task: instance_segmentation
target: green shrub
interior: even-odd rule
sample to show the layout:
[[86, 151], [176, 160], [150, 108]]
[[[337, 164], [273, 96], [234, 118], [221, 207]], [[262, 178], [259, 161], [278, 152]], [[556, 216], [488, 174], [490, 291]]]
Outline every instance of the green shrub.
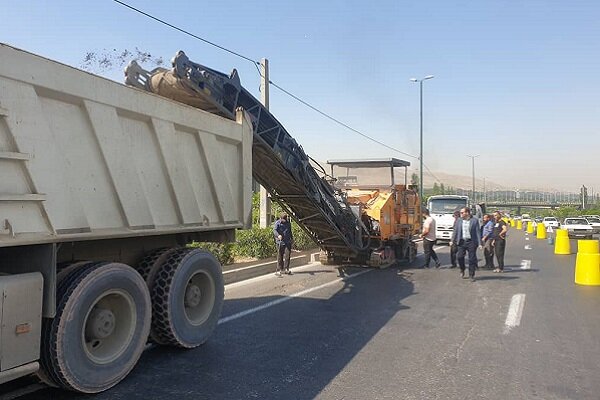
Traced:
[[317, 246], [310, 236], [296, 223], [292, 221], [292, 230], [294, 241], [294, 248], [300, 250], [306, 250], [315, 248]]
[[245, 230], [237, 231], [236, 237], [235, 250], [234, 252], [236, 256], [250, 257], [255, 258], [267, 258], [276, 255], [276, 248], [272, 229], [271, 227], [261, 228], [256, 226], [249, 230]]
[[218, 260], [222, 265], [232, 264], [235, 260], [234, 259], [234, 243], [225, 243], [203, 242], [193, 242], [187, 246], [189, 247], [200, 248], [208, 251], [212, 253]]

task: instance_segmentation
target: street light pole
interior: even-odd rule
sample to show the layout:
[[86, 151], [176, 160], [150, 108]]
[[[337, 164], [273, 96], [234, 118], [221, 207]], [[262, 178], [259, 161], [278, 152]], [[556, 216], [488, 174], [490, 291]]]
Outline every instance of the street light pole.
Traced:
[[475, 190], [475, 164], [474, 162], [475, 158], [480, 156], [479, 154], [477, 155], [467, 155], [468, 158], [469, 156], [472, 160], [472, 187], [473, 201], [475, 204], [476, 199]]
[[418, 82], [420, 87], [420, 154], [419, 159], [420, 163], [419, 172], [420, 173], [419, 180], [419, 193], [420, 201], [423, 202], [423, 152], [423, 81], [434, 78], [434, 75], [429, 75], [419, 80], [415, 78], [411, 78], [410, 81], [416, 83]]

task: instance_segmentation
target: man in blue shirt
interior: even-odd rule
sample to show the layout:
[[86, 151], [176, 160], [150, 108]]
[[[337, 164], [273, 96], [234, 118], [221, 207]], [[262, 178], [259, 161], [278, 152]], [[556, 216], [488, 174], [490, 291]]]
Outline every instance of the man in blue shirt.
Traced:
[[485, 214], [483, 217], [482, 240], [484, 257], [485, 259], [485, 268], [490, 269], [494, 269], [494, 249], [493, 245], [494, 241], [494, 237], [493, 233], [494, 227], [494, 221], [491, 215]]
[[461, 276], [465, 278], [465, 256], [468, 251], [469, 257], [469, 277], [473, 283], [475, 280], [475, 271], [477, 267], [477, 257], [476, 252], [481, 243], [481, 234], [479, 222], [477, 218], [472, 218], [469, 207], [465, 207], [460, 210], [461, 218], [457, 220], [454, 226], [451, 244], [455, 244], [458, 248], [457, 255], [459, 265], [461, 272]]
[[291, 222], [288, 220], [288, 216], [284, 211], [274, 225], [273, 231], [277, 248], [278, 260], [275, 275], [281, 277], [283, 272], [291, 276], [291, 272], [289, 268], [291, 252], [293, 241]]

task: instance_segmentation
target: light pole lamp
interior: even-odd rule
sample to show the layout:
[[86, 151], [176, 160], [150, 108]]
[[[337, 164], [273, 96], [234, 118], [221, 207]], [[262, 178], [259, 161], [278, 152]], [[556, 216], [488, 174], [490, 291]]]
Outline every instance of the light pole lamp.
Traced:
[[416, 83], [418, 82], [420, 86], [420, 154], [419, 159], [420, 163], [419, 170], [420, 175], [419, 178], [419, 191], [420, 201], [423, 202], [423, 81], [434, 78], [434, 75], [428, 75], [421, 79], [411, 78], [410, 81]]
[[474, 162], [475, 158], [480, 156], [480, 154], [476, 154], [478, 155], [467, 155], [468, 158], [469, 156], [472, 160], [472, 187], [473, 201], [475, 204], [476, 199], [475, 190], [475, 164]]

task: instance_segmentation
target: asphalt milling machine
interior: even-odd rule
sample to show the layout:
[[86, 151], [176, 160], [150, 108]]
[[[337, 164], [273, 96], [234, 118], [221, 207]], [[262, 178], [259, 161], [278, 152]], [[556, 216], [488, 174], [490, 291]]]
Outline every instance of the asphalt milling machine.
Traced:
[[[415, 238], [421, 227], [420, 201], [414, 189], [406, 184], [406, 168], [410, 163], [396, 158], [369, 160], [339, 161], [330, 162], [332, 174], [328, 175], [324, 169], [308, 156], [296, 141], [267, 109], [241, 85], [240, 77], [235, 69], [228, 75], [190, 61], [183, 51], [179, 51], [172, 60], [173, 69], [157, 68], [147, 72], [133, 60], [125, 70], [126, 84], [155, 93], [226, 118], [235, 119], [236, 110], [242, 108], [251, 118], [253, 129], [252, 169], [255, 180], [268, 190], [272, 199], [277, 202], [322, 249], [321, 262], [325, 264], [335, 264], [348, 263], [381, 267], [388, 266], [397, 261], [412, 261], [416, 255]], [[387, 167], [391, 172], [391, 184], [364, 187], [358, 182], [339, 184], [333, 173], [334, 166], [350, 168], [364, 168]], [[396, 185], [394, 179], [394, 169], [398, 167], [405, 167], [405, 185]]]

